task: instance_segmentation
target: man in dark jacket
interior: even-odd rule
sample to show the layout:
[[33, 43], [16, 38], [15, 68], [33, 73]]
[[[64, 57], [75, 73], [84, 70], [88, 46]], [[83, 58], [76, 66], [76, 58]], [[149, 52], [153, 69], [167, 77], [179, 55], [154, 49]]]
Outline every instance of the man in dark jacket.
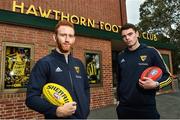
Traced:
[[[48, 55], [39, 60], [32, 69], [29, 82], [27, 88], [27, 92], [26, 105], [30, 108], [40, 113], [44, 114], [45, 118], [49, 119], [58, 118], [79, 119], [83, 119], [87, 118], [89, 113], [90, 97], [89, 85], [86, 73], [84, 66], [80, 60], [75, 58], [71, 56], [70, 52], [73, 45], [75, 41], [75, 36], [74, 26], [70, 22], [64, 21], [60, 21], [56, 26], [55, 31], [55, 35], [54, 33], [53, 37], [57, 45], [55, 50], [54, 50]], [[56, 83], [63, 86], [64, 87], [68, 90], [74, 101], [72, 102], [66, 103], [62, 106], [56, 106], [48, 102], [47, 101], [46, 99], [42, 97], [42, 90], [43, 86], [48, 83]]]
[[[162, 58], [158, 51], [154, 48], [153, 47], [149, 47], [143, 44], [140, 44], [138, 40], [139, 34], [136, 27], [134, 25], [130, 24], [125, 24], [121, 29], [121, 33], [123, 40], [126, 44], [127, 48], [121, 52], [118, 56], [119, 79], [118, 80], [117, 93], [119, 101], [119, 105], [117, 107], [117, 114], [119, 119], [131, 119], [129, 118], [138, 119], [159, 119], [160, 117], [159, 113], [157, 112], [156, 105], [155, 97], [157, 89], [166, 86], [171, 83], [172, 79], [171, 79], [169, 71]], [[153, 81], [152, 79], [145, 77], [141, 81], [140, 77], [142, 73], [146, 68], [150, 67], [152, 66], [156, 66], [161, 68], [163, 72], [162, 78], [157, 81]]]

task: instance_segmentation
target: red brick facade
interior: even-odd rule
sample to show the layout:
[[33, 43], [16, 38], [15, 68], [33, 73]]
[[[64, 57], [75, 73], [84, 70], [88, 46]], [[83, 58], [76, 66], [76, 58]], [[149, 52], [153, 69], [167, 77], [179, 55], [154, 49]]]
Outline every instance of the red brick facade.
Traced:
[[[125, 2], [126, 1], [122, 0], [121, 5], [119, 4], [120, 0], [60, 0], [17, 0], [17, 4], [24, 2], [26, 7], [32, 4], [35, 6], [40, 6], [44, 9], [54, 9], [62, 11], [66, 13], [73, 14], [87, 18], [93, 19], [97, 21], [102, 21], [107, 22], [112, 24], [121, 25], [127, 19], [123, 17], [123, 22], [122, 21], [121, 13], [123, 13], [126, 17], [126, 11], [119, 11], [126, 8], [120, 8], [120, 6], [124, 6]], [[76, 37], [76, 43], [73, 50], [73, 55], [85, 62], [84, 53], [87, 51], [91, 50], [100, 52], [102, 56], [101, 55], [102, 61], [101, 60], [102, 69], [102, 85], [98, 87], [91, 87], [91, 109], [94, 109], [113, 104], [113, 100], [114, 96], [113, 97], [112, 74], [112, 70], [111, 41], [109, 40], [98, 39], [79, 36]], [[2, 44], [3, 42], [20, 43], [31, 45], [34, 47], [34, 62], [35, 62], [42, 57], [49, 53], [49, 48], [55, 45], [53, 39], [52, 41], [52, 36], [53, 32], [45, 30], [33, 28], [14, 25], [7, 24], [3, 23], [0, 23], [0, 57], [1, 59], [3, 49]], [[38, 113], [31, 110], [26, 107], [24, 102], [26, 96], [25, 92], [4, 92], [1, 89], [0, 94], [0, 119], [16, 119], [43, 118], [43, 116]], [[12, 0], [2, 0], [0, 3], [0, 9], [4, 9], [7, 10], [12, 11]]]
[[[29, 8], [30, 5], [33, 5], [38, 8], [39, 6], [44, 10], [50, 10], [48, 9], [54, 10], [58, 10], [65, 13], [69, 13], [71, 15], [84, 16], [82, 17], [93, 19], [97, 21], [101, 21], [108, 22], [111, 24], [121, 25], [122, 22], [121, 13], [123, 14], [123, 17], [126, 17], [126, 11], [122, 11], [120, 10], [125, 10], [125, 0], [85, 0], [72, 0], [74, 1], [68, 0], [50, 0], [52, 1], [46, 0], [16, 0], [16, 4], [20, 6], [23, 1], [25, 8], [24, 12], [25, 11]], [[3, 9], [12, 11], [12, 6], [13, 0], [2, 0], [4, 1], [0, 1], [0, 9]], [[126, 18], [123, 18], [123, 20], [126, 20]], [[120, 5], [123, 7], [121, 9]], [[120, 2], [121, 1], [121, 5]]]

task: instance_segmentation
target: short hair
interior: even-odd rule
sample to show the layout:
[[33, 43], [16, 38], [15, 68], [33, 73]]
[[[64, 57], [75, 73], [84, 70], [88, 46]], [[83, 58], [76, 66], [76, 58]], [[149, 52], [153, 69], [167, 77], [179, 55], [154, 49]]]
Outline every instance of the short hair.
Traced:
[[62, 20], [64, 21], [59, 21], [55, 27], [55, 34], [57, 34], [58, 30], [59, 27], [62, 26], [68, 26], [74, 29], [74, 25], [70, 22], [66, 20]]
[[134, 30], [136, 33], [138, 30], [138, 29], [135, 25], [130, 23], [127, 23], [123, 25], [120, 30], [120, 34], [122, 34], [122, 31], [125, 30], [130, 29], [130, 28]]

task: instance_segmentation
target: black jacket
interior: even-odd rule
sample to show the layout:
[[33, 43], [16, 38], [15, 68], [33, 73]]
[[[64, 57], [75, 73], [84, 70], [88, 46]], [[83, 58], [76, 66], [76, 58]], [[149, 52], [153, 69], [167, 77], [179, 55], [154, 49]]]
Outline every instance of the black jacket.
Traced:
[[53, 50], [52, 53], [39, 60], [35, 65], [32, 70], [27, 88], [27, 92], [26, 105], [30, 108], [40, 113], [44, 114], [45, 118], [57, 118], [56, 113], [57, 106], [54, 105], [48, 102], [43, 98], [41, 97], [42, 91], [43, 86], [47, 83], [55, 83], [59, 84], [63, 86], [68, 90], [72, 97], [75, 102], [77, 102], [77, 109], [74, 115], [67, 118], [72, 118], [76, 119], [83, 118], [87, 118], [89, 112], [90, 96], [89, 85], [85, 69], [81, 61], [75, 58], [73, 58], [70, 54], [68, 57], [68, 63], [66, 63], [64, 55], [59, 53], [55, 50]]
[[119, 99], [121, 105], [125, 105], [133, 107], [142, 106], [146, 107], [147, 106], [154, 106], [155, 108], [156, 104], [155, 99], [156, 89], [148, 90], [146, 90], [140, 87], [138, 83], [139, 80], [142, 72], [148, 67], [153, 66], [157, 66], [161, 68], [163, 72], [162, 78], [157, 81], [160, 83], [160, 88], [161, 88], [168, 85], [172, 80], [168, 69], [159, 53], [155, 48], [149, 47], [143, 44], [142, 44], [134, 51], [130, 51], [126, 49], [118, 55], [118, 60], [119, 76], [117, 90], [118, 99]]

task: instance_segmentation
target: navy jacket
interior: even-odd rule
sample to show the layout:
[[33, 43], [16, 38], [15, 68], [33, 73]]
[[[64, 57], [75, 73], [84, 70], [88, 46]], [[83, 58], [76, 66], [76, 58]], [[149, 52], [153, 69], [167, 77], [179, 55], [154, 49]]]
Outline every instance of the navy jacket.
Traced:
[[81, 61], [75, 58], [73, 58], [70, 54], [68, 57], [68, 63], [66, 63], [64, 55], [59, 53], [55, 50], [53, 50], [52, 53], [39, 60], [32, 69], [29, 81], [27, 88], [27, 92], [26, 105], [30, 108], [40, 113], [44, 114], [45, 118], [57, 118], [56, 113], [57, 106], [54, 105], [48, 102], [43, 98], [41, 97], [42, 91], [43, 86], [47, 83], [55, 83], [59, 84], [63, 86], [68, 90], [72, 97], [75, 102], [77, 102], [77, 109], [74, 115], [71, 116], [67, 118], [71, 118], [77, 119], [82, 118], [87, 118], [88, 114], [89, 114], [90, 96], [89, 85], [86, 73], [84, 66]]
[[168, 85], [172, 80], [168, 69], [159, 53], [155, 48], [146, 46], [147, 45], [142, 44], [134, 51], [130, 51], [126, 49], [119, 54], [118, 57], [118, 62], [119, 74], [118, 78], [117, 92], [118, 98], [120, 102], [120, 105], [135, 107], [139, 106], [137, 107], [143, 106], [141, 107], [154, 106], [155, 108], [156, 104], [155, 99], [156, 89], [148, 90], [146, 90], [140, 87], [138, 82], [142, 72], [148, 67], [153, 66], [157, 66], [161, 68], [163, 72], [162, 78], [157, 81], [160, 83], [160, 88], [161, 88]]

